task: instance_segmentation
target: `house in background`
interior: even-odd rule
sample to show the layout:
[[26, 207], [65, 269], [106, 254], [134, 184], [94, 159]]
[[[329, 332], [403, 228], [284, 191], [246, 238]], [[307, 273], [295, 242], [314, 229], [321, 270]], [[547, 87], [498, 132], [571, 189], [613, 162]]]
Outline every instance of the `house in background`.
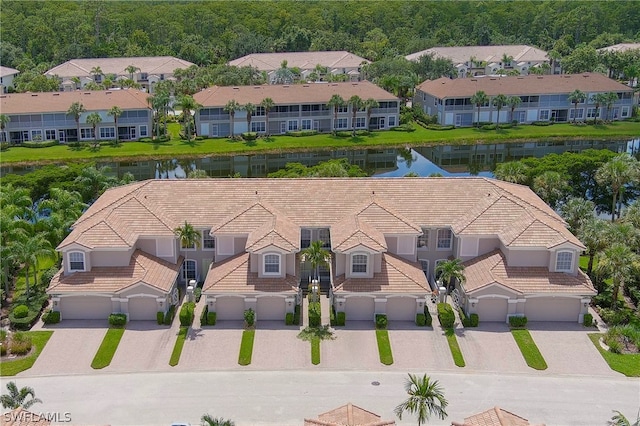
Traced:
[[364, 409], [349, 402], [348, 404], [319, 415], [317, 419], [304, 419], [304, 426], [392, 426], [396, 424], [393, 420], [389, 421], [381, 420], [381, 416]]
[[[530, 123], [536, 121], [545, 121], [564, 122], [573, 121], [575, 112], [578, 121], [596, 118], [596, 109], [599, 118], [617, 120], [631, 117], [633, 101], [633, 89], [627, 86], [598, 73], [584, 73], [586, 74], [512, 76], [502, 77], [492, 77], [488, 76], [453, 80], [446, 78], [425, 81], [416, 87], [413, 103], [420, 106], [426, 114], [438, 116], [438, 123], [445, 125], [469, 126], [477, 122], [492, 122], [509, 123], [514, 120], [520, 123]], [[512, 118], [510, 108], [506, 105], [501, 109], [499, 118], [496, 109], [492, 104], [492, 99], [499, 94], [507, 96], [520, 96], [522, 103], [514, 110]], [[618, 99], [608, 110], [604, 104], [596, 107], [593, 98], [595, 94], [613, 92], [618, 95]], [[471, 102], [471, 98], [477, 91], [484, 91], [489, 98], [489, 102], [482, 106], [478, 118], [478, 107]], [[580, 90], [587, 95], [586, 101], [579, 104], [577, 110], [567, 97], [575, 90]]]
[[0, 93], [7, 93], [15, 87], [13, 81], [15, 77], [19, 72], [18, 70], [8, 67], [0, 66]]
[[464, 422], [458, 422], [454, 421], [450, 424], [453, 426], [544, 426], [544, 424], [537, 424], [533, 425], [526, 419], [496, 406], [495, 407], [480, 413], [471, 416], [464, 419]]
[[309, 79], [312, 73], [316, 73], [319, 81], [327, 81], [326, 73], [334, 76], [345, 75], [347, 81], [358, 81], [362, 80], [361, 65], [370, 63], [366, 59], [346, 51], [311, 51], [307, 52], [256, 53], [244, 56], [230, 61], [228, 65], [237, 67], [250, 66], [267, 73], [269, 83], [276, 83], [278, 79], [276, 71], [280, 68], [285, 60], [288, 68], [299, 68], [303, 80]]
[[[95, 129], [99, 140], [114, 140], [117, 132], [119, 140], [136, 140], [141, 137], [149, 136], [152, 123], [152, 115], [146, 99], [148, 94], [135, 90], [113, 90], [108, 91], [43, 92], [39, 93], [16, 93], [0, 95], [0, 109], [10, 120], [0, 135], [0, 140], [7, 141], [15, 145], [27, 141], [44, 141], [57, 140], [62, 143], [95, 139], [93, 128], [85, 122], [88, 115], [97, 111], [103, 120]], [[80, 134], [78, 134], [78, 126], [73, 116], [67, 114], [68, 109], [75, 102], [81, 103], [86, 111], [80, 116]], [[118, 129], [115, 128], [114, 118], [106, 113], [114, 106], [121, 108], [122, 114], [117, 118]]]
[[[345, 312], [347, 321], [373, 321], [375, 314], [386, 314], [390, 321], [415, 321], [416, 314], [424, 311], [438, 285], [437, 264], [450, 258], [459, 258], [467, 263], [466, 283], [456, 287], [454, 301], [469, 314], [478, 313], [481, 321], [507, 321], [509, 317], [525, 315], [535, 321], [581, 321], [596, 290], [577, 264], [584, 245], [566, 229], [564, 221], [527, 187], [483, 178], [417, 178], [413, 179], [329, 178], [325, 179], [220, 179], [148, 180], [107, 190], [77, 221], [68, 237], [56, 248], [62, 255], [62, 268], [52, 280], [47, 291], [63, 319], [104, 319], [112, 312], [126, 313], [130, 318], [151, 320], [177, 302], [177, 286], [195, 279], [202, 287], [203, 302], [221, 320], [242, 320], [245, 309], [255, 309], [257, 320], [283, 321], [286, 313], [293, 311], [314, 272], [308, 262], [301, 261], [300, 252], [316, 240], [331, 252], [331, 262], [320, 270], [320, 286], [337, 312]], [[201, 232], [201, 245], [182, 246], [173, 231], [186, 222]]]
[[[249, 131], [259, 133], [280, 134], [303, 130], [315, 130], [319, 132], [329, 132], [333, 130], [367, 129], [371, 130], [392, 128], [399, 124], [399, 99], [376, 85], [367, 81], [348, 83], [317, 83], [285, 85], [235, 86], [213, 86], [195, 94], [194, 99], [203, 106], [196, 115], [196, 127], [200, 136], [223, 137]], [[375, 99], [380, 106], [371, 109], [369, 119], [366, 109], [357, 110], [354, 123], [352, 107], [346, 104], [339, 107], [336, 121], [333, 108], [327, 105], [334, 94], [340, 95], [346, 103], [355, 94], [363, 100]], [[245, 111], [240, 110], [235, 113], [233, 133], [231, 129], [231, 116], [224, 110], [226, 104], [233, 99], [242, 106], [250, 103], [257, 107], [252, 115], [251, 128], [248, 128]], [[268, 130], [266, 112], [260, 105], [265, 98], [271, 98], [275, 104], [268, 114]]]
[[[70, 91], [81, 89], [90, 82], [101, 84], [107, 75], [115, 75], [114, 87], [118, 86], [118, 81], [124, 79], [130, 79], [139, 84], [145, 92], [152, 93], [154, 84], [164, 80], [174, 79], [173, 73], [177, 69], [187, 69], [195, 64], [178, 58], [168, 56], [159, 57], [131, 57], [109, 58], [92, 58], [72, 59], [45, 72], [46, 76], [56, 76], [60, 79], [62, 91]], [[97, 74], [93, 71], [99, 68], [102, 74]], [[129, 67], [136, 68], [129, 71]], [[73, 81], [79, 79], [79, 83]]]
[[[435, 47], [405, 56], [408, 61], [418, 61], [421, 56], [432, 55], [437, 58], [450, 59], [457, 71], [457, 76], [461, 78], [485, 75], [495, 75], [500, 70], [508, 71], [515, 70], [521, 75], [528, 75], [532, 67], [539, 67], [545, 64], [549, 64], [549, 58], [546, 51], [527, 45], [501, 45], [497, 46], [466, 46], [444, 47]], [[559, 74], [559, 69], [552, 72]]]
[[640, 50], [640, 43], [620, 43], [613, 45], [609, 46], [598, 49], [599, 52], [605, 52], [603, 51], [612, 52], [623, 52], [631, 50]]

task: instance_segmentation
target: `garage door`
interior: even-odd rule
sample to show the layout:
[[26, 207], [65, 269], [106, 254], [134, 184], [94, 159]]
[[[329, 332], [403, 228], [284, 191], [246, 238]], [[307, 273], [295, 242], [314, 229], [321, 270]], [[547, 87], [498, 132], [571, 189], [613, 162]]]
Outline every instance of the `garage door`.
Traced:
[[137, 297], [133, 298], [129, 298], [128, 300], [129, 320], [156, 320], [156, 316], [158, 309], [156, 299], [155, 297]]
[[257, 298], [256, 317], [257, 321], [263, 321], [267, 320], [274, 321], [284, 321], [286, 308], [285, 299], [281, 297], [261, 297]]
[[240, 297], [220, 297], [216, 299], [216, 306], [217, 320], [244, 320], [244, 298]]
[[480, 322], [505, 322], [508, 311], [508, 304], [507, 299], [497, 298], [482, 298], [484, 299], [479, 299], [476, 312], [478, 313]]
[[346, 321], [363, 320], [370, 321], [374, 321], [374, 310], [375, 306], [373, 298], [365, 297], [351, 297], [346, 299], [345, 303]]
[[580, 299], [566, 298], [557, 298], [529, 298], [525, 303], [525, 314], [529, 321], [568, 321], [577, 322], [581, 307]]
[[106, 321], [112, 312], [112, 303], [110, 297], [90, 296], [74, 296], [72, 297], [62, 297], [60, 300], [60, 305], [61, 317], [63, 320], [78, 319], [102, 319]]
[[402, 321], [415, 321], [416, 311], [416, 301], [414, 298], [400, 297], [395, 298], [388, 298], [386, 304], [387, 320]]

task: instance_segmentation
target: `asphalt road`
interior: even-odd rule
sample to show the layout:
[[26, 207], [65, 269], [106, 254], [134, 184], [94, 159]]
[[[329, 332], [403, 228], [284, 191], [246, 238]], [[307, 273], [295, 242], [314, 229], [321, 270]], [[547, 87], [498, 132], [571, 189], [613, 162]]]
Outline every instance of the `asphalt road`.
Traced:
[[[406, 395], [403, 388], [406, 373], [369, 371], [319, 371], [310, 369], [294, 371], [183, 372], [76, 375], [68, 376], [27, 377], [15, 379], [19, 387], [31, 386], [43, 403], [31, 407], [34, 412], [57, 413], [60, 420], [68, 412], [73, 425], [169, 425], [175, 421], [188, 421], [196, 425], [203, 413], [234, 420], [237, 426], [252, 425], [302, 425], [304, 418], [314, 418], [319, 414], [350, 402], [381, 415], [384, 420], [394, 420], [393, 409]], [[636, 378], [540, 375], [535, 373], [503, 375], [462, 372], [432, 372], [432, 377], [440, 381], [449, 402], [448, 418], [444, 421], [434, 419], [428, 424], [450, 424], [451, 420], [461, 421], [467, 416], [497, 406], [526, 418], [534, 424], [559, 425], [605, 425], [614, 410], [619, 410], [633, 421], [640, 407], [640, 380]], [[398, 424], [416, 424], [415, 419], [408, 414]], [[3, 389], [8, 379], [3, 377]]]

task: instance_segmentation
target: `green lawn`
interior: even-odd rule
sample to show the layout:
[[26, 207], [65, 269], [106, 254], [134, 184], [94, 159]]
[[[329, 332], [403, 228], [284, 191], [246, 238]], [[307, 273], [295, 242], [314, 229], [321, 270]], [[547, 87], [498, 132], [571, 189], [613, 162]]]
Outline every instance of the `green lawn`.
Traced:
[[29, 332], [25, 332], [32, 338], [32, 343], [35, 347], [35, 351], [30, 355], [21, 359], [10, 361], [4, 361], [0, 363], [0, 376], [13, 376], [32, 367], [53, 333], [53, 331], [33, 331]]
[[[24, 270], [20, 270], [16, 275], [15, 290], [13, 298], [16, 299], [25, 292], [26, 288], [26, 283], [25, 274]], [[40, 276], [43, 272], [51, 267], [55, 264], [55, 257], [38, 257], [38, 269], [37, 273], [38, 279], [38, 285], [40, 285]], [[34, 277], [33, 266], [32, 266], [29, 273], [29, 282], [32, 289], [34, 285]]]
[[238, 363], [244, 366], [251, 364], [252, 354], [255, 334], [255, 330], [244, 330], [243, 332], [240, 349]]
[[449, 328], [445, 330], [445, 333], [455, 365], [459, 367], [464, 367], [466, 366], [463, 355], [460, 349], [455, 332], [453, 328]]
[[183, 326], [185, 327], [180, 327], [172, 353], [170, 359], [169, 364], [171, 367], [178, 365], [181, 354], [188, 332], [189, 327]]
[[320, 338], [316, 337], [315, 337], [311, 339], [311, 355], [312, 365], [316, 365], [320, 364], [320, 342], [321, 342]]
[[101, 369], [107, 367], [111, 362], [123, 335], [125, 331], [124, 327], [120, 328], [109, 328], [90, 366], [95, 369]]
[[537, 370], [544, 370], [548, 368], [547, 364], [534, 341], [528, 330], [524, 329], [513, 329], [511, 332], [526, 362], [528, 366]]
[[[124, 142], [116, 146], [102, 146], [98, 149], [91, 149], [89, 145], [78, 147], [63, 145], [41, 148], [12, 147], [2, 153], [0, 163], [43, 163], [60, 161], [122, 159], [135, 156], [138, 161], [146, 158], [177, 157], [191, 157], [208, 154], [218, 155], [286, 150], [359, 149], [386, 146], [403, 146], [437, 144], [469, 144], [553, 138], [570, 139], [616, 139], [637, 136], [640, 132], [640, 122], [616, 122], [611, 124], [595, 126], [576, 126], [569, 124], [557, 124], [549, 126], [538, 126], [524, 125], [498, 131], [473, 128], [461, 128], [445, 131], [428, 130], [416, 124], [414, 132], [402, 132], [390, 131], [372, 132], [369, 136], [341, 137], [325, 134], [304, 137], [278, 136], [251, 141], [232, 141], [226, 138], [211, 139], [187, 142], [175, 138], [168, 142], [161, 143], [145, 142]], [[169, 127], [173, 135], [176, 124]]]
[[599, 345], [599, 340], [604, 334], [596, 333], [590, 333], [589, 337], [612, 370], [619, 372], [629, 377], [640, 377], [640, 354], [616, 354], [605, 350]]
[[389, 365], [393, 364], [393, 357], [388, 332], [387, 330], [376, 330], [376, 336], [379, 354], [380, 362], [385, 365]]

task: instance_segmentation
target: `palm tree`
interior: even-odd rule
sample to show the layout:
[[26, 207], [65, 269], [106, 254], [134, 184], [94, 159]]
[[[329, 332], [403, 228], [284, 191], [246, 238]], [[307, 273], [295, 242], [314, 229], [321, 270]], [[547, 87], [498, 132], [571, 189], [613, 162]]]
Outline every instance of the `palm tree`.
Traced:
[[204, 426], [235, 426], [235, 423], [233, 421], [224, 419], [222, 418], [213, 418], [210, 414], [206, 414], [201, 417], [201, 421]]
[[611, 118], [609, 116], [611, 108], [618, 100], [619, 99], [617, 93], [613, 92], [606, 92], [604, 97], [603, 99], [605, 107], [606, 105], [606, 110], [605, 119], [608, 120]]
[[577, 108], [578, 104], [584, 102], [586, 99], [586, 94], [577, 88], [576, 90], [575, 90], [569, 94], [568, 99], [570, 102], [574, 104], [574, 124], [576, 123], [577, 115]]
[[139, 68], [134, 65], [130, 65], [125, 68], [125, 71], [129, 73], [130, 77], [130, 80], [134, 80], [134, 74], [135, 72], [140, 70], [140, 68]]
[[102, 122], [102, 118], [98, 112], [93, 112], [88, 115], [86, 119], [86, 123], [90, 125], [92, 128], [94, 136], [95, 144], [97, 145], [98, 138], [97, 131], [97, 126]]
[[261, 101], [260, 106], [264, 109], [265, 113], [266, 129], [266, 135], [268, 136], [270, 135], [269, 124], [269, 115], [270, 111], [275, 105], [275, 104], [272, 98], [268, 97], [266, 98], [265, 98]]
[[183, 116], [183, 120], [185, 131], [187, 137], [187, 141], [190, 141], [191, 136], [192, 112], [197, 114], [197, 111], [203, 107], [195, 101], [191, 95], [185, 95], [180, 97], [178, 103], [178, 107], [182, 109]]
[[605, 185], [609, 186], [613, 195], [611, 213], [612, 213], [611, 222], [615, 221], [616, 215], [617, 199], [624, 187], [628, 184], [639, 178], [640, 172], [640, 163], [628, 153], [624, 153], [614, 157], [614, 158], [600, 166], [596, 173], [596, 181], [601, 185]]
[[598, 270], [611, 278], [613, 284], [611, 305], [616, 310], [618, 306], [618, 299], [619, 289], [625, 285], [625, 283], [631, 279], [640, 266], [640, 256], [632, 251], [630, 247], [624, 244], [616, 243], [604, 251], [598, 262]]
[[292, 70], [288, 67], [288, 63], [286, 60], [282, 60], [281, 67], [275, 71], [275, 84], [287, 84], [292, 83], [294, 78], [294, 74]]
[[[174, 229], [174, 233], [178, 238], [182, 249], [186, 249], [191, 248], [200, 247], [201, 243], [201, 232], [195, 229], [192, 224], [191, 224], [186, 221], [183, 225]], [[185, 258], [183, 270], [183, 276], [185, 280], [185, 284], [188, 280], [186, 266], [188, 258], [187, 255], [188, 251], [185, 251]]]
[[318, 240], [311, 242], [310, 246], [306, 248], [301, 251], [301, 262], [310, 262], [313, 269], [314, 269], [316, 277], [320, 281], [319, 268], [322, 264], [322, 266], [328, 265], [331, 260], [331, 256], [330, 252], [323, 247], [323, 241]]
[[640, 200], [636, 198], [636, 200], [627, 206], [622, 215], [622, 220], [628, 223], [630, 223], [636, 228], [640, 230]]
[[455, 281], [462, 283], [466, 282], [466, 278], [464, 274], [464, 266], [461, 259], [457, 258], [440, 262], [435, 269], [436, 275], [439, 275], [439, 279], [446, 285], [448, 294], [452, 285], [453, 280], [453, 285], [455, 285]]
[[83, 169], [73, 182], [81, 189], [83, 200], [87, 202], [95, 200], [107, 189], [116, 185], [118, 180], [106, 174], [110, 171], [110, 167], [104, 166], [97, 169], [94, 165]]
[[117, 120], [122, 114], [122, 109], [117, 106], [114, 106], [106, 112], [108, 116], [112, 116], [114, 120], [115, 134], [115, 140], [116, 146], [118, 143], [118, 136], [119, 138]]
[[2, 211], [7, 213], [11, 219], [17, 218], [27, 220], [31, 218], [33, 202], [29, 194], [29, 190], [21, 187], [15, 187], [11, 184], [0, 187], [0, 202], [2, 206]]
[[328, 107], [333, 109], [334, 115], [334, 119], [333, 128], [335, 133], [337, 131], [336, 124], [337, 126], [338, 109], [346, 104], [344, 100], [340, 95], [336, 94], [334, 94], [327, 103]]
[[498, 128], [500, 117], [499, 118], [500, 111], [507, 103], [507, 97], [503, 94], [498, 94], [498, 95], [494, 97], [492, 102], [493, 106], [495, 106], [497, 110], [496, 129], [497, 130], [499, 129]]
[[156, 122], [156, 137], [159, 138], [160, 136], [160, 131], [161, 127], [160, 118], [162, 115], [164, 118], [164, 132], [166, 132], [166, 125], [167, 111], [169, 106], [170, 98], [168, 92], [161, 90], [156, 89], [155, 94], [147, 98], [147, 100], [150, 104], [152, 108], [155, 112]]
[[579, 228], [577, 235], [586, 247], [587, 248], [586, 252], [588, 256], [587, 275], [591, 276], [595, 257], [605, 249], [609, 244], [607, 237], [609, 233], [608, 230], [611, 225], [605, 220], [592, 216], [584, 221]]
[[29, 273], [33, 265], [35, 268], [35, 285], [37, 285], [37, 269], [38, 257], [50, 257], [53, 255], [54, 251], [50, 243], [45, 237], [45, 233], [37, 233], [37, 234], [29, 236], [22, 240], [17, 242], [14, 254], [19, 263], [21, 263], [25, 272], [25, 293], [29, 298], [30, 290]]
[[607, 422], [607, 426], [640, 426], [640, 413], [636, 416], [636, 420], [633, 423], [623, 415], [620, 411], [614, 410], [614, 416], [612, 416], [611, 420]]
[[497, 164], [494, 175], [497, 179], [508, 182], [519, 184], [526, 184], [529, 179], [528, 173], [529, 167], [523, 163], [519, 161], [512, 161], [508, 162]]
[[356, 135], [356, 120], [357, 112], [364, 107], [364, 102], [358, 95], [353, 95], [347, 102], [350, 106], [352, 110], [352, 121], [353, 137], [357, 136]]
[[607, 100], [607, 95], [604, 93], [597, 93], [597, 94], [593, 96], [592, 100], [593, 100], [595, 106], [594, 121], [598, 121], [599, 112], [601, 105], [606, 104]]
[[470, 99], [471, 103], [475, 105], [478, 109], [477, 116], [476, 124], [477, 122], [477, 127], [480, 127], [480, 109], [481, 107], [489, 102], [489, 98], [488, 97], [484, 91], [477, 91]]
[[584, 223], [594, 216], [595, 206], [593, 202], [579, 197], [571, 197], [560, 207], [561, 215], [568, 225], [570, 231], [576, 236]]
[[241, 107], [241, 109], [245, 111], [247, 115], [246, 117], [247, 123], [247, 132], [251, 132], [251, 126], [252, 114], [254, 114], [256, 110], [256, 106], [252, 103], [248, 103]]
[[510, 114], [511, 120], [510, 120], [513, 124], [514, 118], [514, 113], [515, 109], [519, 107], [522, 102], [522, 99], [518, 96], [510, 96], [506, 98], [506, 103], [510, 108]]
[[81, 81], [79, 77], [75, 76], [73, 78], [72, 76], [70, 80], [74, 83], [75, 87], [76, 90], [81, 88]]
[[240, 105], [235, 99], [231, 99], [233, 100], [228, 101], [224, 108], [224, 111], [229, 113], [230, 119], [230, 137], [233, 138], [234, 136], [234, 120], [236, 111], [240, 109]]
[[405, 383], [405, 390], [409, 396], [408, 399], [396, 407], [394, 412], [401, 421], [405, 411], [417, 416], [418, 426], [420, 426], [428, 421], [431, 415], [436, 415], [439, 419], [443, 420], [447, 417], [446, 408], [448, 403], [444, 396], [442, 388], [437, 380], [433, 380], [425, 374], [422, 378], [412, 374], [408, 374], [409, 377]]
[[363, 106], [366, 110], [367, 120], [366, 129], [369, 130], [370, 128], [370, 122], [372, 111], [374, 108], [378, 108], [379, 104], [377, 100], [373, 98], [368, 98], [368, 99], [364, 101], [364, 105]]
[[[12, 381], [7, 383], [6, 387], [9, 392], [8, 394], [3, 394], [0, 398], [3, 408], [8, 409], [16, 409], [21, 407], [26, 410], [28, 409], [36, 403], [42, 403], [42, 401], [35, 397], [35, 391], [30, 387], [25, 387], [18, 389], [18, 388], [15, 382]], [[30, 397], [30, 399], [26, 398]]]
[[76, 122], [77, 128], [77, 141], [81, 140], [80, 139], [80, 117], [86, 110], [81, 102], [73, 102], [67, 111], [67, 115], [72, 116]]
[[7, 139], [4, 133], [4, 130], [6, 126], [10, 121], [10, 117], [8, 115], [4, 114], [0, 114], [0, 142], [4, 142], [8, 140]]
[[101, 67], [97, 66], [91, 69], [90, 74], [93, 76], [94, 82], [98, 83], [97, 82], [97, 76], [102, 76], [103, 74]]
[[568, 186], [566, 177], [558, 172], [552, 171], [546, 171], [535, 177], [533, 183], [533, 191], [550, 206], [555, 209], [557, 205], [565, 196]]

